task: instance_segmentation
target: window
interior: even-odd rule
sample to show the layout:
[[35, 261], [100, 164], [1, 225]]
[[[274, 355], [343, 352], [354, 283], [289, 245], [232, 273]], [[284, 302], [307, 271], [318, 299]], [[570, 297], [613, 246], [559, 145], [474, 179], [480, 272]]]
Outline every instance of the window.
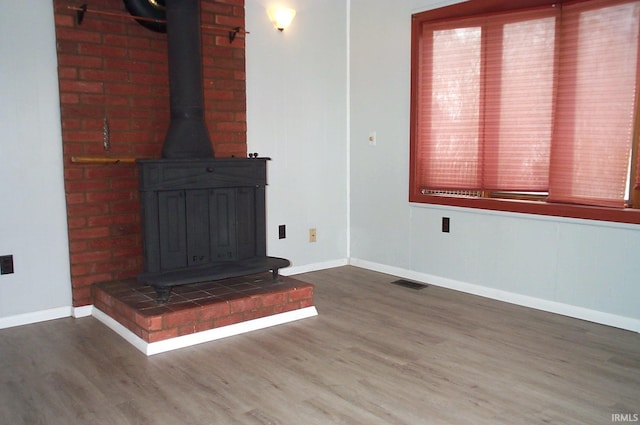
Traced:
[[517, 1], [527, 8], [504, 10], [504, 1], [472, 1], [413, 16], [410, 201], [627, 222], [640, 224], [640, 183], [636, 123], [640, 36], [640, 1], [590, 0], [549, 4], [542, 0]]

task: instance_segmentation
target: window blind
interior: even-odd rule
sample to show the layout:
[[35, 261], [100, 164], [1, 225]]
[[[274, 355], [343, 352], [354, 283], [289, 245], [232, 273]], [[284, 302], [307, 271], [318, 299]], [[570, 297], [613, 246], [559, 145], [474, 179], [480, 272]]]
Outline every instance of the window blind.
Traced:
[[424, 191], [467, 190], [517, 192], [549, 192], [549, 201], [623, 207], [628, 167], [634, 136], [637, 82], [640, 1], [593, 0], [555, 7], [547, 6], [521, 11], [422, 23], [419, 44], [415, 140], [412, 150], [414, 165], [413, 181]]
[[629, 161], [633, 140], [636, 103], [640, 2], [615, 2], [598, 0], [584, 3], [577, 3], [563, 7], [561, 34], [557, 108], [551, 162], [549, 201], [568, 202], [606, 206], [623, 207]]

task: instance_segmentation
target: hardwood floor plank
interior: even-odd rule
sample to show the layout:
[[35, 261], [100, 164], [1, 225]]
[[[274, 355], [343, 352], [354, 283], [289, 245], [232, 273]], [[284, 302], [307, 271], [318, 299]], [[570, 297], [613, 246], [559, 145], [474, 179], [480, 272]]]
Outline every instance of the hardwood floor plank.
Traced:
[[610, 424], [614, 413], [640, 413], [640, 335], [638, 334], [431, 286], [418, 291], [390, 284], [396, 277], [348, 266], [296, 276], [315, 285], [315, 303], [320, 316], [179, 350], [146, 357], [93, 318], [65, 319], [0, 330], [0, 424], [95, 424], [198, 424], [254, 424], [258, 425], [321, 424], [546, 424]]

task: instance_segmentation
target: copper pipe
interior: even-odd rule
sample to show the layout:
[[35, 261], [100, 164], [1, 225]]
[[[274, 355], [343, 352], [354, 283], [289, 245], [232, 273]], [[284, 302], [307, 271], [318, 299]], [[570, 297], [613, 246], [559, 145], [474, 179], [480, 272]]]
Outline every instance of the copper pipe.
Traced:
[[135, 163], [138, 158], [132, 157], [116, 157], [106, 156], [102, 157], [94, 156], [71, 156], [71, 163], [92, 163], [96, 164], [109, 163], [115, 164], [120, 163]]

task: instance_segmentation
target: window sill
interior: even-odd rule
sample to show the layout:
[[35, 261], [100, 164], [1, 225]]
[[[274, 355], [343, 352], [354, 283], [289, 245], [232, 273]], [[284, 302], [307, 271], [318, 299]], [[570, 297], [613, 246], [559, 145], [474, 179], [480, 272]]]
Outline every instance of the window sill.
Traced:
[[409, 201], [415, 203], [440, 205], [519, 213], [602, 221], [633, 224], [640, 224], [640, 209], [634, 209], [628, 208], [622, 209], [565, 204], [554, 204], [537, 201], [509, 200], [505, 199], [475, 198], [465, 198], [425, 195], [410, 195]]

